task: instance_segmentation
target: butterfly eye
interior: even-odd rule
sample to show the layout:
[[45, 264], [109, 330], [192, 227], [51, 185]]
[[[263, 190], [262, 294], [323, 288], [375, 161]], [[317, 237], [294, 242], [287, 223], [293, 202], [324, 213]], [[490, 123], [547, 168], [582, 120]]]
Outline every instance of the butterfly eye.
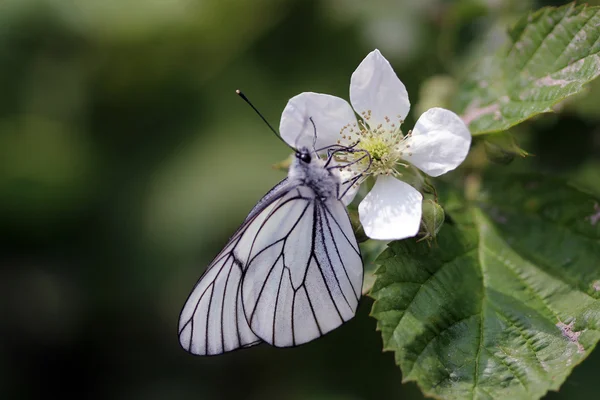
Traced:
[[310, 163], [311, 159], [310, 155], [307, 153], [302, 153], [299, 158], [304, 162], [306, 163]]

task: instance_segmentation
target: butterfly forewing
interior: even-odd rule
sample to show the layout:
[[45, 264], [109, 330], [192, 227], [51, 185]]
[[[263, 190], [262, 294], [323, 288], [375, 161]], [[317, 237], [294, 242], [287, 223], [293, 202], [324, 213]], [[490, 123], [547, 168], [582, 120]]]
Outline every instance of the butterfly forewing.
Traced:
[[[314, 339], [334, 329], [354, 316], [358, 303], [362, 282], [363, 268], [360, 253], [343, 204], [338, 199], [320, 199], [308, 186], [299, 186], [279, 201], [294, 202], [293, 208], [277, 207], [257, 235], [252, 253], [256, 255], [249, 259], [242, 285], [242, 297], [245, 315], [252, 331], [263, 340], [278, 347], [284, 347], [302, 344]], [[332, 222], [333, 216], [343, 217], [343, 223]]]
[[242, 225], [215, 259], [211, 263], [192, 291], [181, 312], [179, 323], [179, 337], [182, 347], [191, 353], [201, 355], [209, 355], [218, 354], [258, 343], [260, 339], [250, 329], [244, 315], [241, 297], [241, 285], [244, 267], [249, 257], [253, 241], [258, 231], [272, 211], [277, 206], [279, 197], [287, 193], [285, 185], [280, 183], [264, 197], [269, 200], [259, 202], [260, 208], [255, 207]]

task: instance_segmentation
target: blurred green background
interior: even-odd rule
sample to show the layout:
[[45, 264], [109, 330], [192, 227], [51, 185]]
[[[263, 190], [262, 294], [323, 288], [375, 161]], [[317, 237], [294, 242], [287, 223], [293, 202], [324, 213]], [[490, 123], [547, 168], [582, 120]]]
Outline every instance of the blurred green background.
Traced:
[[[257, 200], [286, 173], [270, 168], [289, 153], [233, 91], [240, 87], [276, 127], [287, 99], [305, 90], [329, 93], [347, 98], [350, 75], [368, 51], [379, 47], [408, 88], [414, 110], [422, 97], [436, 104], [435, 94], [420, 90], [435, 75], [460, 76], [466, 62], [479, 58], [476, 48], [491, 50], [508, 24], [528, 10], [564, 2], [521, 0], [410, 1], [312, 0], [1, 0], [0, 13], [0, 399], [28, 399], [78, 396], [87, 399], [422, 399], [415, 384], [403, 384], [391, 353], [383, 353], [374, 320], [368, 316], [371, 300], [364, 298], [355, 319], [321, 339], [295, 349], [276, 349], [264, 346], [211, 358], [191, 357], [179, 347], [176, 332], [179, 311], [196, 280]], [[515, 129], [521, 144], [536, 156], [512, 163], [511, 169], [531, 169], [570, 176], [589, 189], [600, 194], [600, 84], [594, 83], [586, 93], [562, 105], [560, 114], [542, 116]], [[598, 351], [573, 373], [559, 394], [550, 394], [548, 398], [596, 397], [600, 355]]]

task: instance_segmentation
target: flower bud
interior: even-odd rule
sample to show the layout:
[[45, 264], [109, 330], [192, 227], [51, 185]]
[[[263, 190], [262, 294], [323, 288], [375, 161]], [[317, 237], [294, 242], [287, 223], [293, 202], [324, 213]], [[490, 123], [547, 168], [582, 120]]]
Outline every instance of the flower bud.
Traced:
[[272, 165], [272, 168], [276, 170], [288, 171], [290, 166], [293, 162], [294, 156], [293, 154], [290, 154], [287, 158], [279, 162]]
[[499, 134], [489, 134], [484, 141], [484, 147], [489, 160], [495, 163], [503, 165], [508, 165], [514, 160], [515, 156], [525, 157], [529, 154], [519, 147], [511, 134], [507, 133], [503, 133]]
[[421, 227], [422, 231], [420, 233], [424, 235], [420, 240], [426, 239], [430, 240], [436, 237], [444, 222], [445, 216], [444, 210], [437, 202], [431, 199], [424, 199], [422, 205], [422, 216]]

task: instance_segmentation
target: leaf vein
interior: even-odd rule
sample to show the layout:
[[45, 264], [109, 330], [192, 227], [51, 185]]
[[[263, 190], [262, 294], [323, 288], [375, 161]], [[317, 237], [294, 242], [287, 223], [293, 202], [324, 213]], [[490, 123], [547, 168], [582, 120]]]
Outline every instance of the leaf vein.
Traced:
[[536, 360], [541, 368], [544, 372], [548, 372], [548, 369], [545, 367], [543, 362], [539, 359], [538, 355], [533, 346], [529, 337], [525, 334], [523, 330], [518, 324], [513, 321], [511, 317], [503, 312], [500, 308], [492, 306], [498, 315], [504, 319], [508, 323], [516, 329], [519, 335], [524, 339], [526, 344], [528, 348], [534, 355]]
[[[561, 321], [557, 313], [553, 310], [545, 299], [541, 295], [518, 271], [514, 269], [512, 265], [506, 261], [506, 259], [502, 257], [498, 254], [488, 247], [483, 246], [486, 251], [495, 258], [511, 272], [518, 278], [533, 295], [538, 298], [557, 321]], [[514, 249], [505, 242], [504, 243], [507, 247], [514, 251]], [[528, 261], [530, 265], [532, 263]], [[532, 265], [534, 268], [536, 267]]]
[[[497, 360], [509, 370], [512, 374], [525, 389], [527, 391], [528, 391], [528, 387], [520, 376], [519, 377], [520, 374], [513, 369], [513, 367], [504, 360], [495, 354], [490, 350], [486, 347], [485, 349], [493, 358]], [[498, 345], [498, 349], [504, 354], [508, 357], [511, 357], [499, 346]]]
[[475, 369], [473, 382], [472, 397], [474, 399], [476, 393], [476, 389], [479, 381], [479, 374], [481, 351], [484, 344], [484, 322], [485, 308], [484, 304], [486, 300], [485, 266], [484, 259], [482, 255], [483, 244], [483, 233], [481, 227], [479, 230], [479, 245], [477, 253], [480, 267], [481, 277], [482, 291], [480, 315], [479, 336], [479, 341], [475, 358]]
[[[460, 254], [445, 262], [422, 283], [414, 282], [409, 282], [420, 284], [419, 288], [417, 290], [410, 300], [407, 306], [406, 306], [402, 315], [398, 321], [392, 333], [393, 336], [399, 327], [405, 316], [413, 305], [415, 300], [421, 291], [423, 287], [429, 283], [432, 279], [436, 277], [438, 273], [442, 271], [446, 266], [451, 264], [458, 259], [467, 255], [476, 249], [472, 249], [464, 253]], [[396, 283], [395, 281], [391, 283]]]
[[[577, 37], [577, 35], [586, 28], [588, 23], [591, 19], [597, 15], [597, 13], [593, 13], [583, 24], [581, 28], [574, 34], [573, 33], [572, 37], [564, 48], [564, 49], [561, 53], [561, 54], [567, 51], [568, 48], [573, 42]], [[594, 54], [596, 53], [593, 53], [593, 54], [589, 54], [577, 60], [572, 61], [571, 63], [574, 63], [586, 58]], [[563, 69], [569, 66], [567, 65], [563, 67], [554, 72], [554, 73], [559, 72]], [[556, 61], [560, 60], [557, 57]], [[555, 66], [554, 68], [560, 68]]]
[[414, 365], [418, 364], [419, 361], [429, 346], [444, 333], [455, 326], [463, 322], [472, 318], [480, 315], [480, 313], [476, 313], [465, 317], [458, 320], [452, 323], [442, 330], [440, 331], [431, 338], [419, 352], [412, 366], [406, 373], [407, 378], [411, 374], [414, 368]]
[[555, 24], [549, 32], [544, 37], [540, 42], [531, 55], [519, 69], [519, 72], [522, 73], [525, 69], [535, 57], [539, 51], [545, 43], [546, 39], [552, 34], [553, 34], [556, 29], [563, 21], [566, 17], [571, 15], [573, 8], [571, 7]]

